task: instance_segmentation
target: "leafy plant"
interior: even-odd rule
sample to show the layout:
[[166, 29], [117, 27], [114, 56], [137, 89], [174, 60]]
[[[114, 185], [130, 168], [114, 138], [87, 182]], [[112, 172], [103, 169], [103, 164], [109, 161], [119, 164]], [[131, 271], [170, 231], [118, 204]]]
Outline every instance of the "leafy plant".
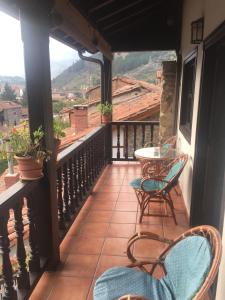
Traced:
[[112, 104], [111, 104], [107, 102], [105, 103], [101, 103], [98, 105], [98, 109], [102, 115], [109, 114], [113, 113], [112, 112]]
[[15, 155], [21, 157], [25, 157], [30, 156], [37, 159], [49, 159], [49, 151], [45, 150], [43, 146], [43, 141], [44, 133], [41, 127], [40, 127], [31, 134], [27, 125], [28, 124], [24, 124], [20, 127], [15, 127], [10, 130], [7, 136], [2, 136], [0, 139], [0, 158], [7, 159], [11, 156], [12, 157]]
[[64, 122], [59, 118], [54, 118], [53, 121], [53, 127], [54, 137], [57, 139], [64, 137], [65, 137], [65, 132], [63, 131], [67, 126], [68, 128], [68, 124], [65, 122]]

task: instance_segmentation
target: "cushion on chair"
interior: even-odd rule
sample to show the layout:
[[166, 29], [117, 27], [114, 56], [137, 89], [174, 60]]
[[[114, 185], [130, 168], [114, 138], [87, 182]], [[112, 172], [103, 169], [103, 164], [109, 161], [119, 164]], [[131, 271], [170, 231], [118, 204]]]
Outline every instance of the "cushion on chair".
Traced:
[[118, 298], [124, 295], [129, 294], [139, 295], [151, 300], [175, 300], [171, 295], [167, 287], [158, 280], [154, 278], [146, 273], [142, 272], [132, 269], [124, 267], [115, 267], [117, 268], [112, 268], [103, 273], [100, 278], [96, 281], [94, 291], [94, 300], [118, 300]]
[[212, 259], [210, 244], [206, 238], [199, 236], [192, 236], [184, 239], [175, 245], [167, 255], [165, 259], [165, 266], [167, 273], [167, 275], [160, 279], [161, 283], [168, 287], [170, 289], [176, 300], [187, 300], [192, 299], [203, 283], [209, 271]]
[[[166, 184], [160, 181], [154, 180], [148, 180], [144, 182], [143, 186], [145, 191], [149, 191], [158, 190], [162, 189]], [[136, 178], [138, 179], [134, 179], [130, 184], [134, 189], [141, 189], [141, 182], [142, 178]]]
[[170, 170], [165, 178], [166, 181], [171, 181], [173, 178], [174, 177], [177, 175], [183, 166], [184, 165], [184, 161], [180, 160], [181, 161], [176, 162]]

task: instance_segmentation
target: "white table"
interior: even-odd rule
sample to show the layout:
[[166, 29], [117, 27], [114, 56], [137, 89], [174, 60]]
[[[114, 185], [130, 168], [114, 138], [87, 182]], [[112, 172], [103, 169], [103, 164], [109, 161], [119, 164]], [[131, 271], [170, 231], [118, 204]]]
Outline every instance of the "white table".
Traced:
[[171, 160], [175, 158], [176, 158], [177, 153], [176, 149], [166, 149], [162, 147], [148, 147], [146, 148], [142, 148], [135, 151], [135, 156], [140, 162], [143, 166], [143, 160], [144, 162], [149, 161], [154, 161], [156, 170], [155, 169], [157, 175], [160, 172], [162, 163], [162, 162], [166, 160]]

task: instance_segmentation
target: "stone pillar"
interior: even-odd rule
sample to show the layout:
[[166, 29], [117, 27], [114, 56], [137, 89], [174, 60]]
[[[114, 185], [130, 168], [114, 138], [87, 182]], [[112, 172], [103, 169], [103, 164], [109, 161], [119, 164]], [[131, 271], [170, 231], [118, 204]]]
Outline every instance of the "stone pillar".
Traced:
[[175, 61], [164, 61], [162, 64], [162, 91], [160, 111], [160, 126], [159, 135], [160, 141], [164, 141], [169, 137], [174, 135], [174, 129], [175, 107], [175, 90], [176, 76], [177, 62]]

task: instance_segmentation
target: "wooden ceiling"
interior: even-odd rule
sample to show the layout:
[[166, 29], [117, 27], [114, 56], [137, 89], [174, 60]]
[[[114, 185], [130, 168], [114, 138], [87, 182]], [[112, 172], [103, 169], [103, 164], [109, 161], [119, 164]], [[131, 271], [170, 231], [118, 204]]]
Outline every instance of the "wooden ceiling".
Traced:
[[[39, 2], [54, 2], [52, 12], [54, 23], [51, 30], [51, 35], [57, 39], [76, 49], [87, 50], [93, 53], [100, 51], [111, 59], [111, 52], [124, 51], [140, 51], [163, 50], [179, 50], [180, 44], [181, 20], [182, 0], [53, 0], [30, 0], [26, 3]], [[20, 2], [27, 2], [24, 0], [0, 0], [0, 8], [4, 9], [9, 13], [19, 16], [19, 8]]]
[[181, 0], [91, 0], [87, 1], [81, 0], [70, 0], [71, 4], [80, 11], [83, 16], [98, 30], [106, 41], [110, 44], [112, 51], [134, 51], [155, 50], [178, 49], [180, 40], [181, 18]]

